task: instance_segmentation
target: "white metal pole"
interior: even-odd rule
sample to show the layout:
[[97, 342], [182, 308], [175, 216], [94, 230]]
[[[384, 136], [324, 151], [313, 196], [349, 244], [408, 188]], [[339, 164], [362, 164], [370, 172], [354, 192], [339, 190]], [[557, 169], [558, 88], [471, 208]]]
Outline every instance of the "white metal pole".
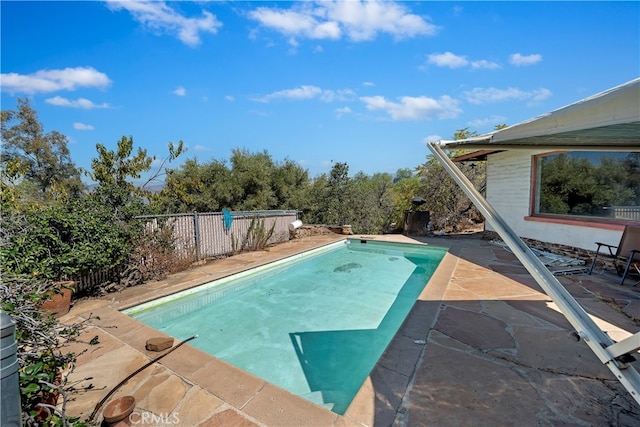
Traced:
[[556, 303], [563, 314], [599, 359], [608, 367], [640, 405], [640, 375], [633, 366], [623, 362], [618, 350], [622, 347], [634, 351], [640, 348], [640, 336], [636, 334], [617, 344], [597, 326], [582, 307], [511, 228], [478, 191], [468, 179], [438, 145], [434, 143], [427, 143], [428, 148], [471, 200], [545, 292]]

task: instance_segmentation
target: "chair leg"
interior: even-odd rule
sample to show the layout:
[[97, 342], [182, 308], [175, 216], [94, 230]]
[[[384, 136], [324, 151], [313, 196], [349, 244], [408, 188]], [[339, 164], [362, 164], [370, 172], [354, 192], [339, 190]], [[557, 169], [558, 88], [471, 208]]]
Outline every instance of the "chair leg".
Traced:
[[589, 270], [588, 275], [591, 275], [593, 270], [596, 263], [597, 255], [598, 257], [598, 252], [595, 253], [595, 254]]
[[630, 256], [625, 268], [620, 284], [621, 286], [624, 285], [624, 282], [627, 275], [629, 271], [631, 264], [633, 260], [633, 256]]

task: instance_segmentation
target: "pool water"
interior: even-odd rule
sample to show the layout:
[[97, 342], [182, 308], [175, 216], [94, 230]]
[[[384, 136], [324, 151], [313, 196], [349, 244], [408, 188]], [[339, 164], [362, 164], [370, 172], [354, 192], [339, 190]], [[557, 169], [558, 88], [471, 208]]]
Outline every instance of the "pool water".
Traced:
[[198, 339], [189, 342], [194, 346], [289, 391], [330, 409], [339, 414], [343, 414], [400, 326], [446, 252], [444, 248], [421, 245], [389, 243], [350, 239], [282, 261], [128, 309], [124, 312], [140, 321], [180, 340], [198, 334]]

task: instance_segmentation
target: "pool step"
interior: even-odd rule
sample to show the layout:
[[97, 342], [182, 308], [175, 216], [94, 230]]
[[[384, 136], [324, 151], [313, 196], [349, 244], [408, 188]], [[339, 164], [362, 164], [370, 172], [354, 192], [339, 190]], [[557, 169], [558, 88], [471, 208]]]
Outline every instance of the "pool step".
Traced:
[[322, 392], [318, 391], [313, 391], [311, 392], [298, 395], [314, 403], [319, 406], [321, 406], [329, 410], [332, 410], [334, 403], [330, 403], [324, 402]]

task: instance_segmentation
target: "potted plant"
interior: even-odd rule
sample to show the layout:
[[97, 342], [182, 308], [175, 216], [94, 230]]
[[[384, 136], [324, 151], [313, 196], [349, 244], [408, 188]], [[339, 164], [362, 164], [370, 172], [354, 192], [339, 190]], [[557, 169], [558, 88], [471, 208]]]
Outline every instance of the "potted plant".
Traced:
[[72, 281], [61, 281], [53, 284], [46, 294], [40, 307], [44, 313], [52, 314], [56, 317], [60, 317], [68, 313], [70, 309], [72, 296], [75, 290], [74, 286], [76, 282]]
[[[10, 316], [16, 324], [17, 357], [20, 366], [18, 370], [23, 423], [25, 426], [40, 425], [67, 425], [75, 422], [64, 415], [66, 375], [79, 355], [67, 351], [65, 347], [72, 341], [76, 341], [89, 319], [78, 323], [62, 324], [51, 314], [46, 313], [40, 308], [45, 299], [53, 292], [50, 282], [23, 275], [9, 274], [4, 272], [0, 276], [0, 298], [2, 311]], [[97, 336], [87, 344], [97, 344]], [[61, 395], [63, 399], [62, 406], [57, 406]]]

